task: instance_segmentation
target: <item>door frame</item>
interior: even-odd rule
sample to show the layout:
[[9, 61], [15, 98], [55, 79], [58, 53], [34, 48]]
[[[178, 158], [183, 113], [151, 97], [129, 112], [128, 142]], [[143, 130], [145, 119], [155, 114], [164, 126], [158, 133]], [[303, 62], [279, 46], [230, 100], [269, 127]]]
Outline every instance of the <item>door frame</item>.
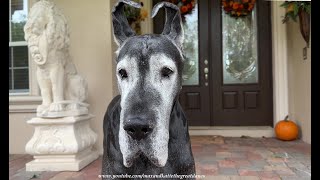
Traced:
[[285, 13], [285, 8], [280, 7], [281, 3], [280, 1], [271, 1], [271, 17], [272, 39], [272, 60], [273, 68], [272, 66], [273, 78], [273, 97], [274, 125], [279, 121], [289, 114], [288, 83], [288, 65], [287, 60], [288, 62], [287, 49], [287, 28], [286, 30], [287, 25], [282, 23], [282, 17]]

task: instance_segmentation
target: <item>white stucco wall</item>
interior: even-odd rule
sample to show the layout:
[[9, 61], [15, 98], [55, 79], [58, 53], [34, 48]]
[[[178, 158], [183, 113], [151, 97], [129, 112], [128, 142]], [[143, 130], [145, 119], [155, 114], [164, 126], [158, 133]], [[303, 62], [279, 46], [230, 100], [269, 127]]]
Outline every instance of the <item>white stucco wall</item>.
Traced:
[[27, 125], [26, 121], [30, 119], [35, 116], [35, 113], [10, 113], [9, 116], [9, 153], [12, 154], [25, 154], [25, 151], [24, 151], [26, 143], [30, 140], [33, 134], [34, 130], [35, 129], [31, 126]]
[[87, 79], [89, 88], [89, 97], [88, 102], [90, 105], [90, 111], [95, 117], [91, 122], [91, 127], [98, 135], [96, 146], [98, 150], [102, 153], [102, 149], [103, 131], [102, 127], [104, 114], [110, 101], [113, 99], [113, 76], [114, 74], [112, 69], [113, 55], [111, 27], [111, 14], [110, 1], [102, 0], [89, 1], [87, 0], [55, 0], [57, 6], [61, 8], [68, 19], [71, 31], [71, 54], [79, 72]]
[[306, 44], [300, 32], [299, 21], [297, 22], [293, 22], [291, 21], [287, 23], [288, 56], [288, 60], [289, 94], [289, 117], [293, 120], [299, 125], [300, 129], [300, 133], [302, 140], [311, 144], [311, 35], [310, 38], [310, 48], [307, 49], [307, 53], [308, 57], [306, 60], [303, 60], [303, 49], [306, 45]]

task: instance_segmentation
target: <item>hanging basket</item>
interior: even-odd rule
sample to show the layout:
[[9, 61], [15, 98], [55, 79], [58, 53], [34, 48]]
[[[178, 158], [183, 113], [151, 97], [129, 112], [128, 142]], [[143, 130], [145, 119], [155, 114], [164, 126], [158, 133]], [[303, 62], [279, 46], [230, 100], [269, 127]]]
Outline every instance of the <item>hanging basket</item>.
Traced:
[[307, 44], [307, 47], [309, 47], [310, 31], [310, 24], [311, 4], [311, 0], [310, 2], [304, 1], [285, 1], [285, 2], [280, 5], [280, 6], [285, 8], [286, 10], [286, 12], [282, 22], [285, 23], [291, 19], [292, 20], [295, 22], [297, 22], [297, 17], [299, 17], [299, 19], [300, 31], [303, 37]]
[[254, 7], [256, 0], [222, 0], [222, 7], [226, 14], [228, 14], [233, 17], [241, 17], [246, 16], [251, 13], [254, 8]]
[[300, 7], [299, 14], [298, 12], [300, 27], [300, 31], [303, 37], [307, 44], [307, 47], [309, 47], [310, 31], [310, 14], [309, 14], [305, 11], [303, 11]]

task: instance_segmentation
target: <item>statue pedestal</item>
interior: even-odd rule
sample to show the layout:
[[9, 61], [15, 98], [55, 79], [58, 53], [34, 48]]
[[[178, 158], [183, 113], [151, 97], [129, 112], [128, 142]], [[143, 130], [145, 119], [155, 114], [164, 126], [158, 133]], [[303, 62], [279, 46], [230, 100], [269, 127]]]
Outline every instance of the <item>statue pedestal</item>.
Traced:
[[98, 152], [92, 148], [97, 139], [96, 133], [92, 131], [89, 125], [89, 120], [94, 116], [90, 115], [85, 115], [81, 116], [75, 116], [56, 118], [46, 118], [36, 117], [26, 122], [36, 128], [33, 136], [27, 144], [25, 148], [26, 152], [34, 156], [34, 160], [26, 164], [26, 171], [79, 171], [87, 165], [98, 158]]

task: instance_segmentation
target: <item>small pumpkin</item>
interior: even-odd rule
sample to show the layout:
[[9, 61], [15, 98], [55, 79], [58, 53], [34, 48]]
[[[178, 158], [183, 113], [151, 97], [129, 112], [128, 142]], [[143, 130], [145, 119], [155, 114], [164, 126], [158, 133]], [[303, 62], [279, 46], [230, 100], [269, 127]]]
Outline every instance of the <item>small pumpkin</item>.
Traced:
[[294, 140], [298, 138], [298, 128], [297, 124], [290, 120], [288, 120], [289, 116], [287, 115], [284, 120], [279, 121], [276, 125], [275, 128], [275, 132], [276, 136], [278, 139], [287, 141]]

